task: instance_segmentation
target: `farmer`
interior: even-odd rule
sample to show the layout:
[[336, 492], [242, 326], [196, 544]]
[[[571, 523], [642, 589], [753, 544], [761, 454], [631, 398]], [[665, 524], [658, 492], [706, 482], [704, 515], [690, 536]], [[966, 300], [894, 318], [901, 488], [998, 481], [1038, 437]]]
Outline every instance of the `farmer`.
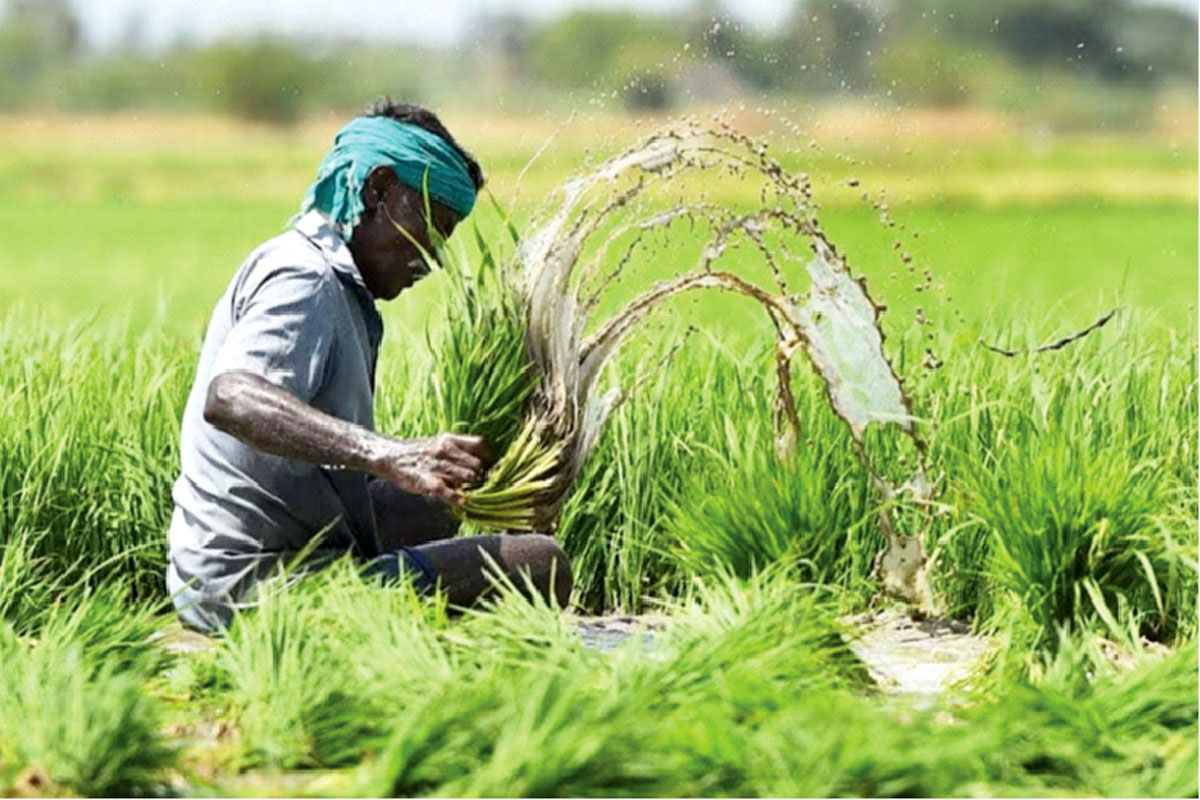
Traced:
[[[493, 457], [481, 437], [445, 433], [431, 438], [404, 440], [373, 432], [373, 402], [377, 355], [383, 331], [377, 300], [392, 300], [430, 272], [422, 252], [437, 253], [432, 239], [446, 238], [471, 211], [484, 177], [477, 162], [460, 147], [433, 112], [387, 99], [342, 128], [307, 194], [292, 229], [258, 247], [241, 266], [211, 316], [181, 429], [182, 472], [174, 487], [167, 586], [184, 623], [211, 634], [228, 627], [234, 609], [253, 600], [252, 588], [310, 545], [315, 551], [305, 563], [320, 565], [348, 552], [382, 580], [409, 579], [425, 593], [440, 585], [453, 605], [469, 605], [493, 586], [488, 573], [497, 567], [519, 586], [531, 585], [543, 596], [565, 606], [572, 585], [567, 558], [552, 538], [540, 535], [453, 538], [457, 525], [449, 511]], [[418, 392], [428, 390], [419, 384], [396, 388]]]

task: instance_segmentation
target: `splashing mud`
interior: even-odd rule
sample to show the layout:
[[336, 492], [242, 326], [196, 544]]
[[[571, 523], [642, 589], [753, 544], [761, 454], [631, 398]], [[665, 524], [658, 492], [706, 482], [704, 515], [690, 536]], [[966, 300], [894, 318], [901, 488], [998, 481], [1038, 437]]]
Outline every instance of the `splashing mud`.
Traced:
[[[516, 530], [552, 530], [557, 514], [607, 419], [624, 395], [620, 386], [597, 392], [600, 373], [638, 324], [669, 299], [700, 288], [737, 294], [759, 305], [774, 325], [777, 383], [775, 414], [777, 447], [784, 458], [798, 446], [800, 423], [791, 388], [793, 358], [802, 352], [824, 384], [833, 411], [848, 425], [860, 461], [871, 474], [882, 495], [881, 525], [890, 542], [875, 564], [885, 589], [928, 610], [933, 604], [924, 573], [925, 552], [919, 536], [897, 533], [892, 514], [899, 503], [928, 504], [932, 491], [924, 470], [925, 448], [916, 431], [909, 399], [884, 352], [879, 306], [870, 298], [864, 279], [856, 278], [819, 226], [808, 176], [790, 172], [768, 154], [766, 146], [718, 121], [710, 126], [686, 120], [601, 163], [594, 171], [567, 183], [521, 241], [510, 269], [525, 303], [526, 347], [537, 380], [520, 433], [482, 485], [468, 494], [465, 515], [487, 526], [491, 517]], [[670, 267], [643, 247], [650, 238], [680, 224], [705, 237], [695, 264], [628, 301], [600, 324], [590, 318], [625, 271], [653, 257], [658, 274]], [[916, 473], [896, 487], [868, 458], [863, 436], [871, 425], [894, 428], [911, 439], [921, 457]], [[758, 184], [759, 206], [745, 211], [706, 201], [690, 202], [670, 196], [690, 178], [753, 180]], [[732, 267], [734, 250], [752, 251], [771, 278], [766, 284], [748, 277], [744, 256]], [[808, 290], [798, 295], [788, 288], [792, 279], [807, 278]]]

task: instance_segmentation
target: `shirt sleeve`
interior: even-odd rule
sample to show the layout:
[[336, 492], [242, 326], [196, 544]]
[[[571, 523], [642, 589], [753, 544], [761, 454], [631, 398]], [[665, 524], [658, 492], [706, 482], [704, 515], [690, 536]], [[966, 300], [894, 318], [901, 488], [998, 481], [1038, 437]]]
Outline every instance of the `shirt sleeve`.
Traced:
[[232, 328], [216, 356], [212, 375], [237, 370], [250, 372], [284, 388], [305, 402], [310, 402], [322, 388], [336, 333], [333, 306], [333, 293], [336, 289], [320, 270], [297, 266], [274, 270], [247, 295], [237, 300]]

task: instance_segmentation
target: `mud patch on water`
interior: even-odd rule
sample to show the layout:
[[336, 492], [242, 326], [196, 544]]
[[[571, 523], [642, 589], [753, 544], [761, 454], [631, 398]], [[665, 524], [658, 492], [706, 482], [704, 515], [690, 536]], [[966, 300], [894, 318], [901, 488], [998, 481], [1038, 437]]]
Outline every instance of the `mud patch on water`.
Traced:
[[668, 624], [667, 618], [651, 615], [616, 615], [614, 616], [579, 618], [572, 621], [573, 626], [583, 641], [585, 646], [603, 652], [609, 652], [621, 646], [630, 639], [638, 639], [646, 649], [657, 647]]
[[[849, 629], [846, 637], [851, 649], [866, 665], [871, 677], [886, 695], [913, 700], [919, 707], [932, 705], [947, 691], [971, 677], [995, 646], [994, 640], [972, 633], [967, 623], [944, 618], [930, 617], [919, 619], [904, 611], [894, 609], [881, 612], [856, 614], [842, 619]], [[573, 619], [572, 624], [587, 647], [604, 652], [614, 651], [634, 638], [649, 652], [662, 651], [664, 635], [670, 623], [669, 617], [622, 615]]]
[[968, 625], [959, 621], [934, 617], [917, 619], [899, 609], [854, 615], [843, 620], [862, 633], [849, 640], [850, 647], [867, 666], [872, 677], [887, 694], [911, 698], [921, 704], [932, 704], [936, 698], [955, 685], [969, 678], [996, 644], [989, 638], [972, 633]]

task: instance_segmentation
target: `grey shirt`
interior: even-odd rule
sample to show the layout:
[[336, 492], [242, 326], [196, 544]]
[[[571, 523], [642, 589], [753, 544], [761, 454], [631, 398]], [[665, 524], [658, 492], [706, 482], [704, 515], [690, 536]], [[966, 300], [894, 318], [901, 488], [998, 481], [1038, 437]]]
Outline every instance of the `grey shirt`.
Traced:
[[320, 212], [310, 212], [300, 218], [291, 230], [263, 244], [248, 257], [217, 304], [207, 330], [194, 383], [184, 413], [181, 437], [182, 472], [172, 491], [175, 505], [169, 532], [170, 558], [166, 582], [186, 623], [206, 630], [229, 623], [229, 607], [243, 599], [252, 585], [324, 531], [319, 547], [329, 552], [355, 551], [366, 558], [377, 554], [375, 523], [365, 474], [333, 469], [266, 454], [214, 428], [202, 418], [208, 389], [213, 377], [232, 370], [248, 371], [282, 387], [318, 410], [373, 430], [374, 375], [383, 322], [343, 240]]

